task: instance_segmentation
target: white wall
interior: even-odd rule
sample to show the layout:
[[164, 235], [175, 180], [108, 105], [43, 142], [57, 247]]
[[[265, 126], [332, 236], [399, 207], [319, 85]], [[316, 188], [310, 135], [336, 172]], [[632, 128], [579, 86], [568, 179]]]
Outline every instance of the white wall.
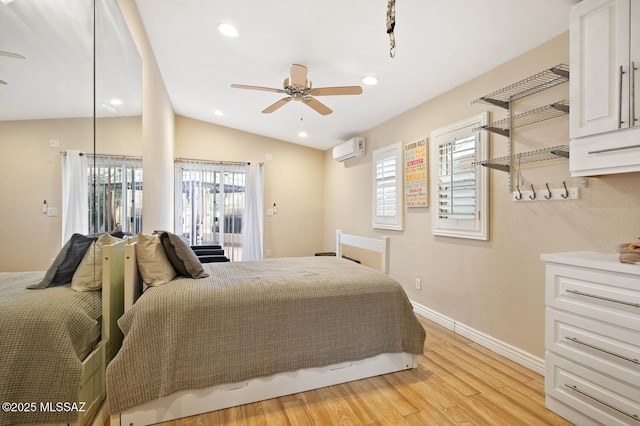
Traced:
[[117, 0], [129, 27], [142, 59], [142, 91], [143, 163], [144, 186], [143, 197], [143, 231], [149, 233], [159, 229], [173, 229], [173, 194], [174, 177], [173, 172], [175, 115], [152, 49], [134, 0]]

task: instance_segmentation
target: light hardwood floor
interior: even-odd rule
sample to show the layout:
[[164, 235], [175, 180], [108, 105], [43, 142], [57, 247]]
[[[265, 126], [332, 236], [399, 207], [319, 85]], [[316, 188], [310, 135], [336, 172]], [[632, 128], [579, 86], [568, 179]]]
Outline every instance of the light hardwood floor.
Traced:
[[426, 319], [419, 317], [427, 333], [424, 354], [419, 357], [419, 367], [414, 369], [241, 406], [164, 423], [163, 426], [240, 425], [435, 425], [571, 425], [544, 407], [544, 378], [537, 374], [501, 356]]

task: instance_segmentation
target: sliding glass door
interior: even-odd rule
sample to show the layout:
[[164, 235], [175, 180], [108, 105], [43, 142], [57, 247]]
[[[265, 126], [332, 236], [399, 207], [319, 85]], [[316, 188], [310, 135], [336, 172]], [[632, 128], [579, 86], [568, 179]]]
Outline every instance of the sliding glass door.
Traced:
[[225, 251], [226, 256], [233, 261], [242, 259], [242, 246], [243, 240], [242, 229], [245, 195], [245, 164], [230, 164], [180, 161], [176, 163], [176, 218], [175, 231], [191, 245], [220, 245]]

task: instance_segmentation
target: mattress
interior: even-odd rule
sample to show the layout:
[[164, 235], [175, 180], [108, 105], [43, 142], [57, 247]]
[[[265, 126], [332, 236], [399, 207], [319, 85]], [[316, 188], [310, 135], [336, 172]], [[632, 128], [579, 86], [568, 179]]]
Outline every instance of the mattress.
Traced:
[[[83, 359], [92, 351], [100, 337], [100, 320], [102, 311], [101, 292], [76, 292], [67, 285], [37, 290], [27, 290], [26, 286], [42, 280], [45, 272], [24, 272], [14, 273], [0, 272], [0, 350], [3, 356], [0, 366], [0, 392], [3, 402], [76, 402], [81, 380]], [[38, 413], [4, 412], [0, 413], [0, 425], [38, 422]], [[69, 421], [69, 413], [59, 413], [59, 422]], [[51, 417], [51, 413], [46, 413], [49, 422], [58, 420]]]
[[200, 279], [178, 278], [162, 286], [149, 288], [118, 322], [125, 336], [122, 348], [107, 368], [107, 391], [110, 413], [118, 413], [180, 390], [204, 388], [226, 383], [233, 383], [283, 372], [363, 359], [384, 353], [406, 352], [421, 354], [426, 334], [413, 313], [411, 305], [401, 286], [388, 276], [367, 267], [336, 257], [303, 257], [247, 262], [213, 263], [203, 265], [209, 277]]

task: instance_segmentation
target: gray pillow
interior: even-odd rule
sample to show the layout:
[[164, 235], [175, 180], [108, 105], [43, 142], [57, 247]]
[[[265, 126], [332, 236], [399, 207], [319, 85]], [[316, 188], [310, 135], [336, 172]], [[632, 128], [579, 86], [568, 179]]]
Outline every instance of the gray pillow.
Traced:
[[210, 276], [204, 270], [203, 266], [195, 253], [188, 244], [177, 235], [165, 231], [160, 234], [161, 241], [170, 262], [178, 274], [192, 278], [202, 278]]
[[41, 289], [71, 283], [72, 277], [91, 244], [96, 239], [79, 234], [73, 234], [69, 240], [62, 248], [47, 271], [42, 281], [38, 283], [27, 286], [28, 289]]

